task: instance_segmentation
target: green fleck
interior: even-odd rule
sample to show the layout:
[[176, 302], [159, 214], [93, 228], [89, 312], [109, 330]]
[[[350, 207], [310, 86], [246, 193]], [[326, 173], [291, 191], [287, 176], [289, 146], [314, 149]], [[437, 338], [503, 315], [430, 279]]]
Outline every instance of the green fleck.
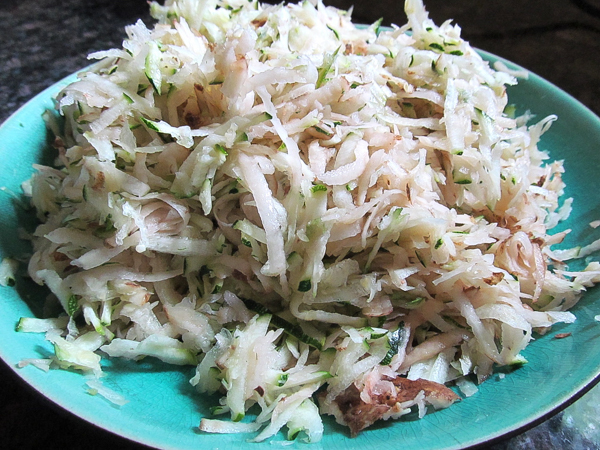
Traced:
[[145, 60], [145, 74], [147, 78], [157, 94], [161, 95], [162, 78], [162, 74], [159, 66], [162, 56], [161, 52], [157, 43], [153, 41], [150, 41], [149, 46], [148, 53]]
[[79, 307], [79, 301], [76, 295], [71, 295], [68, 300], [67, 303], [67, 312], [69, 316], [73, 316], [75, 314]]
[[320, 236], [324, 233], [326, 228], [321, 218], [317, 218], [310, 220], [306, 226], [306, 234], [309, 239], [312, 240]]
[[424, 303], [426, 299], [423, 297], [417, 297], [413, 299], [408, 299], [404, 297], [407, 294], [403, 292], [394, 292], [391, 296], [391, 300], [393, 301], [395, 306], [406, 309], [416, 309], [420, 307]]
[[219, 406], [215, 406], [210, 408], [210, 411], [211, 415], [218, 415], [226, 413], [229, 410], [225, 407], [220, 405]]
[[409, 309], [415, 309], [421, 305], [425, 300], [425, 298], [423, 297], [418, 297], [416, 298], [411, 300], [407, 302], [406, 302], [404, 306]]
[[409, 338], [409, 334], [405, 328], [404, 322], [400, 322], [398, 328], [394, 331], [388, 334], [388, 345], [389, 349], [386, 355], [380, 362], [381, 365], [387, 365], [391, 363], [393, 357], [397, 354], [399, 349], [405, 346]]
[[117, 229], [114, 224], [111, 218], [110, 213], [105, 220], [103, 225], [100, 226], [93, 231], [93, 234], [97, 237], [103, 238], [104, 239], [110, 236], [112, 236]]
[[167, 94], [167, 96], [171, 96], [177, 89], [177, 88], [174, 83], [169, 83], [169, 88]]
[[[371, 332], [370, 337], [371, 340], [375, 340], [384, 337], [389, 332], [385, 331], [380, 333]], [[368, 331], [372, 331], [374, 330], [370, 330]]]
[[293, 430], [289, 430], [287, 437], [288, 442], [289, 441], [292, 441], [296, 439], [302, 429], [297, 429]]
[[463, 185], [471, 184], [472, 182], [472, 180], [468, 179], [465, 179], [461, 180], [455, 181], [456, 184]]
[[494, 121], [492, 117], [487, 114], [486, 112], [479, 108], [476, 107], [474, 108], [477, 114], [489, 121], [492, 122]]
[[443, 74], [443, 72], [437, 68], [437, 60], [432, 60], [431, 67], [432, 71], [439, 75]]
[[516, 107], [514, 104], [510, 104], [505, 107], [504, 112], [505, 115], [510, 118], [515, 118], [516, 114]]
[[152, 121], [142, 116], [141, 115], [140, 119], [148, 128], [154, 131], [159, 132], [159, 129], [155, 122]]
[[415, 254], [417, 258], [422, 265], [423, 267], [427, 267], [426, 266], [425, 262], [419, 252], [415, 250]]
[[417, 118], [417, 116], [414, 105], [412, 103], [408, 102], [402, 102], [403, 111], [407, 117], [413, 118]]
[[381, 24], [383, 20], [383, 17], [381, 17], [375, 22], [374, 22], [372, 26], [376, 35], [379, 36], [381, 29]]
[[322, 184], [317, 184], [311, 187], [311, 192], [313, 193], [327, 191], [327, 186], [326, 186]]
[[318, 132], [327, 136], [331, 136], [332, 133], [328, 132], [328, 131], [321, 128], [317, 126], [314, 126], [315, 130]]
[[227, 246], [227, 244], [224, 235], [221, 234], [217, 239], [216, 242], [216, 249], [218, 253], [222, 253], [223, 251]]
[[277, 381], [277, 386], [280, 387], [284, 386], [284, 385], [287, 381], [289, 377], [289, 374], [285, 373], [282, 373]]
[[519, 354], [515, 356], [513, 360], [508, 363], [509, 365], [514, 366], [522, 366], [528, 363], [528, 360], [520, 354]]
[[444, 51], [444, 47], [441, 45], [437, 43], [432, 43], [428, 46], [432, 49], [438, 50], [442, 52]]
[[220, 144], [216, 144], [215, 147], [216, 150], [220, 153], [226, 156], [228, 155], [228, 153], [224, 146]]
[[130, 96], [125, 93], [123, 93], [123, 96], [128, 103], [130, 104], [134, 103], [134, 101]]
[[459, 50], [456, 50], [449, 52], [449, 54], [458, 56], [462, 56], [463, 54], [463, 52]]
[[330, 29], [334, 34], [336, 38], [337, 39], [339, 40], [340, 38], [339, 33], [333, 28], [328, 25], [326, 25], [328, 29]]
[[312, 286], [311, 280], [310, 279], [306, 279], [299, 282], [298, 289], [299, 292], [306, 292], [311, 290]]
[[338, 54], [341, 47], [338, 47], [333, 54], [325, 54], [322, 66], [318, 70], [318, 76], [316, 84], [316, 88], [320, 88], [326, 82], [326, 78], [331, 69], [334, 62]]

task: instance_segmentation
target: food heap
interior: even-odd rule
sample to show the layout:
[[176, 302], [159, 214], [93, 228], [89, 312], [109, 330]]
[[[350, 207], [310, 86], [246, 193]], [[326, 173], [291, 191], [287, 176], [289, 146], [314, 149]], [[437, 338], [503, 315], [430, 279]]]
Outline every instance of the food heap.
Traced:
[[[45, 331], [56, 355], [37, 366], [79, 369], [102, 376], [101, 357], [139, 359], [152, 356], [167, 363], [196, 366], [191, 382], [201, 393], [218, 394], [219, 401], [199, 426], [207, 432], [255, 432], [254, 441], [262, 441], [287, 428], [288, 439], [301, 434], [311, 443], [323, 435], [322, 414], [331, 414], [354, 435], [374, 422], [448, 406], [460, 398], [453, 386], [468, 394], [498, 366], [525, 364], [522, 352], [535, 332], [576, 318], [569, 310], [587, 287], [600, 279], [600, 266], [592, 262], [585, 271], [566, 275], [564, 261], [575, 252], [551, 250], [568, 232], [548, 233], [570, 213], [571, 199], [558, 202], [564, 187], [561, 162], [553, 162], [537, 144], [556, 116], [530, 123], [531, 115], [516, 117], [505, 90], [522, 75], [500, 64], [493, 68], [460, 36], [460, 28], [449, 21], [438, 26], [429, 19], [421, 0], [406, 0], [407, 24], [401, 27], [355, 26], [348, 12], [325, 6], [320, 0], [274, 6], [246, 0], [171, 0], [150, 5], [157, 24], [148, 29], [141, 21], [128, 27], [123, 47], [89, 55], [100, 60], [58, 95], [59, 121], [48, 115], [58, 153], [55, 167], [40, 166], [26, 188], [41, 222], [34, 234], [29, 273], [34, 282], [47, 285], [63, 314], [51, 319], [23, 318], [20, 331]], [[258, 405], [258, 415], [243, 420], [251, 406]]]

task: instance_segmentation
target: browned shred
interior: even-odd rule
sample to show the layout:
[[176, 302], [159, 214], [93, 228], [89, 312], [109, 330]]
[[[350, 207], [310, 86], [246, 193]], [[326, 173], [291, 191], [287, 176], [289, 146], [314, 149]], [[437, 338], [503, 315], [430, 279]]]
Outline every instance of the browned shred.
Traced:
[[367, 404], [361, 397], [359, 389], [353, 384], [334, 400], [343, 416], [344, 422], [350, 429], [352, 437], [356, 437], [358, 433], [384, 417], [385, 414], [394, 408], [396, 404], [414, 400], [422, 390], [425, 395], [425, 402], [437, 408], [447, 407], [461, 398], [449, 388], [442, 384], [422, 379], [412, 380], [401, 377], [397, 377], [391, 380], [396, 389], [395, 395], [383, 394], [376, 396], [371, 396], [372, 402]]
[[266, 18], [261, 18], [263, 19], [254, 19], [251, 23], [255, 28], [259, 28], [265, 25], [267, 21]]
[[542, 175], [544, 176], [541, 176], [537, 183], [537, 186], [542, 187], [546, 181], [546, 175]]
[[65, 261], [69, 259], [67, 255], [64, 254], [57, 251], [56, 251], [52, 253], [52, 256], [55, 261]]
[[65, 144], [61, 137], [55, 137], [55, 138], [52, 144], [53, 147], [60, 150], [62, 149], [64, 151]]
[[96, 191], [99, 191], [103, 189], [105, 184], [105, 176], [104, 172], [100, 171], [97, 174], [94, 184], [92, 185], [92, 189]]
[[495, 285], [502, 281], [505, 275], [501, 272], [496, 272], [498, 273], [493, 273], [492, 276], [483, 279], [484, 282], [489, 285]]
[[242, 272], [234, 269], [233, 273], [232, 274], [233, 277], [238, 280], [247, 282], [248, 280], [247, 276]]
[[562, 339], [571, 336], [572, 333], [568, 332], [570, 333], [559, 333], [555, 335], [554, 336], [555, 339]]
[[532, 243], [536, 244], [539, 246], [543, 246], [545, 245], [545, 241], [543, 238], [539, 237], [531, 237], [531, 235], [532, 234], [528, 233], [530, 235], [530, 239]]

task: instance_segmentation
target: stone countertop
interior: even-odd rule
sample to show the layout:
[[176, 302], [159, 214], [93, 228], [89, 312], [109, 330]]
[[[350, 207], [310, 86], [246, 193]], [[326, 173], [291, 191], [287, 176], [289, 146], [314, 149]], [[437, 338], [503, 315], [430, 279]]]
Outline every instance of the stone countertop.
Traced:
[[[506, 58], [545, 78], [572, 95], [596, 113], [600, 114], [600, 0], [565, 0], [558, 2], [543, 0], [506, 0], [499, 2], [487, 2], [479, 0], [425, 0], [431, 17], [438, 23], [451, 18], [462, 27], [464, 37], [477, 47]], [[119, 47], [124, 35], [124, 26], [140, 18], [147, 24], [151, 23], [146, 0], [1, 0], [0, 5], [0, 28], [3, 42], [0, 53], [0, 123], [21, 105], [50, 85], [87, 65], [86, 55], [93, 51]], [[3, 448], [25, 450], [45, 447], [79, 449], [84, 441], [86, 449], [103, 449], [110, 448], [139, 449], [143, 447], [96, 428], [50, 405], [47, 401], [23, 386], [13, 373], [0, 362], [0, 440]], [[600, 388], [594, 388], [570, 407], [527, 432], [487, 447], [494, 450], [509, 449], [600, 449]], [[382, 0], [376, 3], [341, 0], [326, 0], [326, 4], [347, 9], [354, 2], [353, 20], [359, 23], [371, 23], [383, 16], [384, 24], [405, 22], [402, 1]]]

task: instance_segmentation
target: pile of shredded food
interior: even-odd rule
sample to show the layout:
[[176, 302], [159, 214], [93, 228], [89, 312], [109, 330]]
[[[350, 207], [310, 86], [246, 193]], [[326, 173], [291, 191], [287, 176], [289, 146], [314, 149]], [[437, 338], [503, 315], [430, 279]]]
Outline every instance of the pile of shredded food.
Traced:
[[[157, 24], [150, 30], [141, 21], [128, 27], [123, 47], [89, 55], [101, 61], [58, 94], [57, 105], [62, 120], [50, 121], [58, 154], [55, 167], [40, 166], [26, 187], [41, 223], [33, 235], [34, 252], [29, 263], [29, 276], [52, 291], [51, 299], [64, 310], [54, 319], [22, 318], [18, 329], [45, 333], [56, 349], [53, 358], [23, 361], [44, 368], [71, 368], [102, 376], [102, 357], [138, 359], [152, 357], [171, 364], [196, 366], [191, 382], [201, 394], [217, 394], [215, 408], [198, 425], [205, 432], [254, 432], [253, 441], [262, 441], [283, 430], [314, 443], [323, 436], [322, 414], [331, 414], [354, 435], [375, 422], [445, 407], [475, 391], [495, 367], [527, 363], [521, 353], [534, 336], [556, 323], [576, 320], [569, 311], [587, 287], [600, 280], [600, 263], [591, 263], [581, 272], [568, 272], [564, 260], [591, 253], [598, 245], [553, 252], [568, 232], [548, 233], [571, 212], [571, 199], [561, 200], [563, 166], [538, 148], [540, 138], [556, 118], [514, 117], [505, 91], [521, 74], [501, 64], [492, 69], [460, 36], [460, 28], [449, 21], [438, 26], [430, 20], [421, 0], [406, 0], [407, 25], [386, 29], [354, 26], [348, 12], [325, 6], [318, 0], [272, 6], [252, 0], [171, 0], [150, 5]], [[253, 405], [258, 414], [243, 418]]]

